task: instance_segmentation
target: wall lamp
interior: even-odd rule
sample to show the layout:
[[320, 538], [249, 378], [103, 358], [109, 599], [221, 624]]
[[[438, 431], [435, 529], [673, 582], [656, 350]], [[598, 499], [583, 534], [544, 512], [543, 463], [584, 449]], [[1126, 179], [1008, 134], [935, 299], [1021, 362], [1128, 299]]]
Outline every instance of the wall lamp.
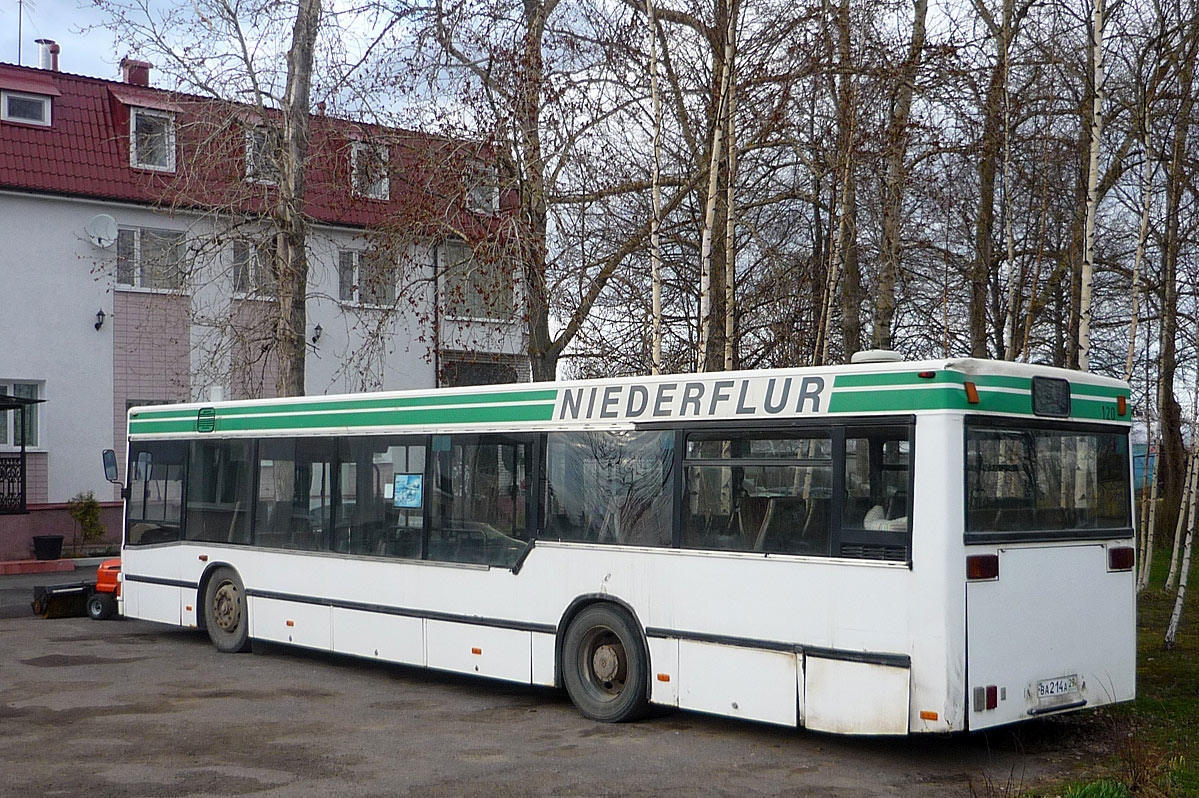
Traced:
[[94, 325], [95, 330], [99, 331], [103, 326], [106, 315], [102, 308], [96, 313], [96, 321]]
[[311, 340], [312, 344], [316, 345], [321, 337], [322, 333], [322, 328], [319, 323], [314, 327], [313, 334]]

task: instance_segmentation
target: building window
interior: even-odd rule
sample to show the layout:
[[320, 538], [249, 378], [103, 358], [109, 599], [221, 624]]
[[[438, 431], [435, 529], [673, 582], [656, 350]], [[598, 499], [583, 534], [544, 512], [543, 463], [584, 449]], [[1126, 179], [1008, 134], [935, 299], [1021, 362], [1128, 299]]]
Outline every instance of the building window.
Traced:
[[469, 245], [459, 241], [449, 241], [441, 245], [441, 266], [443, 278], [442, 283], [447, 314], [453, 317], [482, 319], [509, 320], [514, 316], [514, 285], [510, 274], [499, 263], [481, 261], [475, 258]]
[[471, 164], [465, 176], [467, 209], [477, 214], [492, 215], [498, 208], [498, 181], [495, 168], [481, 160], [475, 160]]
[[174, 117], [170, 113], [151, 111], [140, 108], [132, 108], [130, 120], [130, 158], [131, 166], [162, 171], [175, 171], [175, 136]]
[[117, 268], [116, 281], [118, 286], [163, 291], [181, 291], [184, 284], [184, 236], [183, 232], [145, 229], [120, 229], [117, 238]]
[[338, 267], [339, 275], [339, 298], [342, 303], [391, 307], [396, 303], [396, 278], [394, 266], [386, 255], [369, 251], [340, 250]]
[[0, 120], [45, 126], [51, 125], [51, 101], [49, 97], [45, 96], [5, 91], [1, 91], [0, 96]]
[[379, 200], [389, 200], [389, 180], [387, 171], [388, 159], [388, 151], [387, 146], [362, 142], [354, 142], [351, 150], [353, 190], [356, 195]]
[[[25, 407], [25, 422], [23, 430], [20, 422], [21, 414], [18, 410], [0, 412], [0, 446], [20, 447], [23, 441], [27, 447], [35, 447], [39, 445], [39, 406], [34, 403]], [[25, 399], [40, 399], [39, 383], [0, 382], [0, 396], [12, 396]]]
[[277, 294], [276, 261], [273, 241], [263, 241], [255, 243], [243, 241], [233, 241], [233, 289], [236, 294], [272, 297]]
[[276, 184], [279, 178], [278, 157], [280, 140], [278, 131], [272, 128], [258, 127], [246, 132], [246, 179], [257, 183]]

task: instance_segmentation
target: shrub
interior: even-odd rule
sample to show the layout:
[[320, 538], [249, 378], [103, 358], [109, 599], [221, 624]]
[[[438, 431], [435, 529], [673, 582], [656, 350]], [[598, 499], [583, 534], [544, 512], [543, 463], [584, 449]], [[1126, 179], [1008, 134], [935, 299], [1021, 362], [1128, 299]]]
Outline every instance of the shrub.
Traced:
[[68, 501], [67, 505], [69, 514], [75, 523], [72, 538], [72, 547], [74, 554], [78, 556], [80, 543], [84, 544], [101, 539], [107, 531], [100, 519], [101, 513], [101, 507], [93, 492], [89, 490], [85, 493], [81, 492]]

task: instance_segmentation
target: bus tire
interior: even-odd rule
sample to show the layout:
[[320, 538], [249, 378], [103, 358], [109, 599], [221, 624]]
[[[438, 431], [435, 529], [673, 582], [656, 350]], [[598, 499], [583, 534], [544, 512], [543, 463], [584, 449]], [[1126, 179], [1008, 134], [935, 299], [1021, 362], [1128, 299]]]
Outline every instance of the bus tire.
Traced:
[[644, 715], [647, 708], [648, 658], [638, 627], [625, 612], [609, 604], [595, 604], [585, 608], [571, 621], [563, 640], [562, 668], [563, 682], [572, 701], [582, 714], [591, 719], [603, 722], [621, 722], [634, 720]]
[[204, 618], [207, 631], [212, 642], [219, 651], [227, 653], [237, 653], [249, 651], [248, 616], [244, 586], [238, 574], [232, 568], [219, 568], [212, 575], [207, 584], [204, 601]]
[[115, 599], [111, 594], [102, 592], [93, 592], [89, 597], [87, 601], [86, 608], [88, 616], [94, 620], [107, 620], [116, 614], [117, 605]]

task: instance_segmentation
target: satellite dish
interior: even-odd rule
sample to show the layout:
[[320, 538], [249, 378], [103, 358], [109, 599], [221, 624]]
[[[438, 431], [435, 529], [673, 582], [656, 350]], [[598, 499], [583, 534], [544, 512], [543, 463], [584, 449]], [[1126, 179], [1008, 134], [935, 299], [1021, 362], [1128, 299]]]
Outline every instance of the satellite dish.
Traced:
[[90, 219], [85, 226], [84, 230], [89, 240], [93, 246], [106, 249], [116, 241], [118, 233], [117, 223], [112, 216], [105, 214], [98, 214]]

